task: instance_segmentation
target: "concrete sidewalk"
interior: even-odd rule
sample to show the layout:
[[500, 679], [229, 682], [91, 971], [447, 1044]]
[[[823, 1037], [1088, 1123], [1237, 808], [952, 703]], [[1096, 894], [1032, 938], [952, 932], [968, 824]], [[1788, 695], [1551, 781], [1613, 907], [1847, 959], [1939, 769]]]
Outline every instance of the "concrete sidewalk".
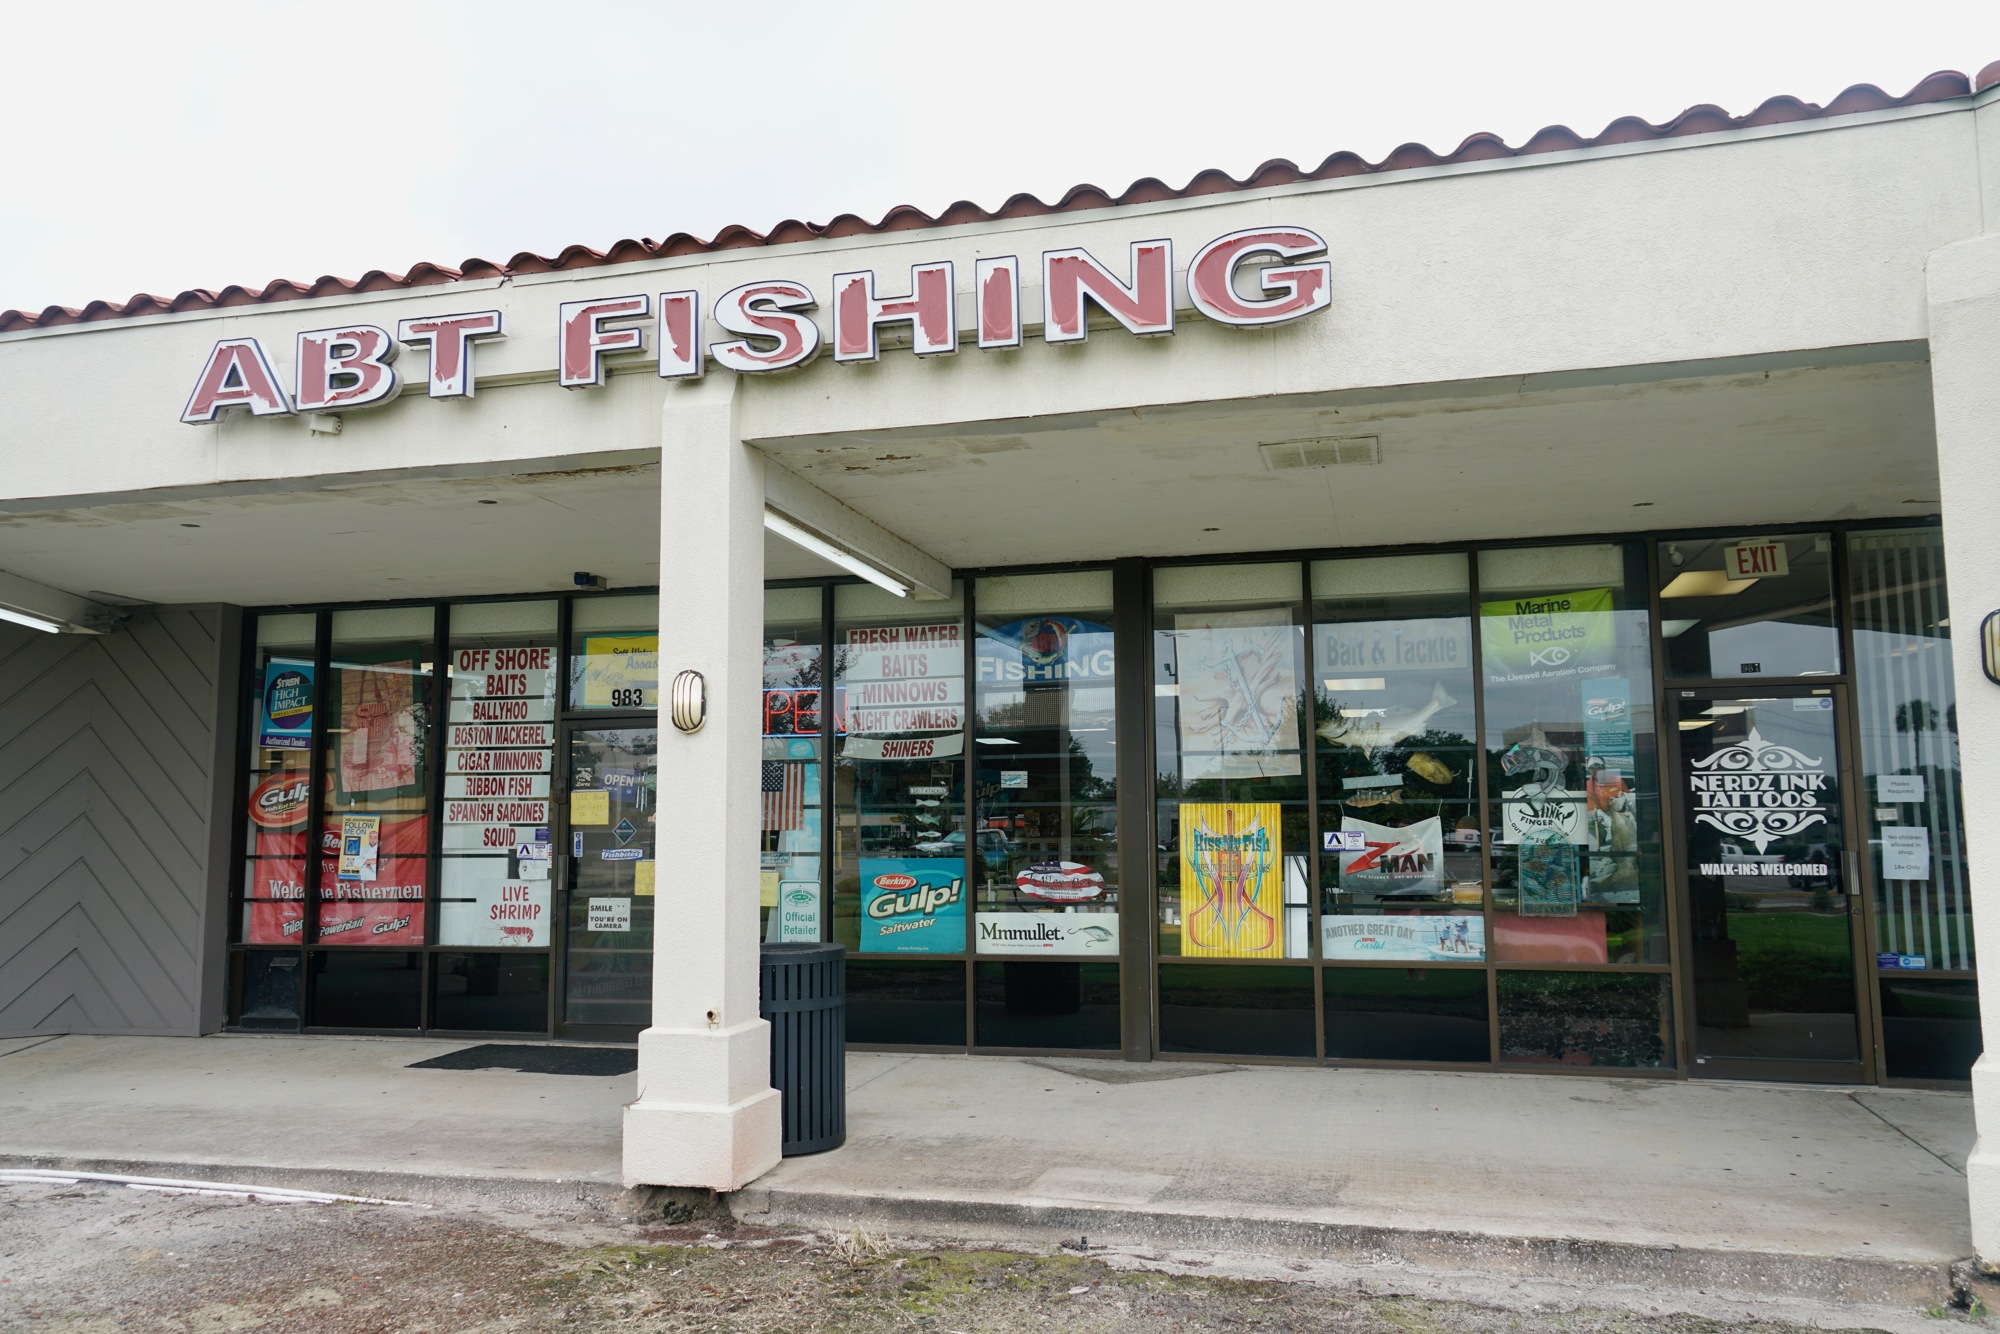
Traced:
[[[1973, 1138], [1970, 1099], [1961, 1094], [1504, 1075], [850, 1053], [849, 1142], [834, 1152], [789, 1160], [731, 1201], [739, 1215], [769, 1222], [993, 1239], [1112, 1241], [1605, 1281], [1662, 1282], [1754, 1292], [1806, 1292], [1853, 1301], [1921, 1303], [1943, 1295], [1949, 1265], [1970, 1254], [1963, 1163]], [[244, 1037], [149, 1039], [68, 1037], [0, 1042], [0, 1162], [219, 1178], [420, 1199], [612, 1206], [619, 1199], [620, 1107], [634, 1096], [634, 1078], [408, 1069], [411, 1063], [473, 1043], [393, 1039]]]
[[1915, 1301], [1939, 1292], [1942, 1271], [1971, 1252], [1963, 1166], [1973, 1138], [1970, 1097], [1949, 1093], [1505, 1075], [853, 1054], [848, 1144], [833, 1153], [790, 1159], [737, 1197], [738, 1214], [810, 1225], [898, 1227], [973, 1236], [1008, 1233], [1352, 1259], [1606, 1281], [1666, 1282], [1758, 1292], [1808, 1292], [1855, 1301]]

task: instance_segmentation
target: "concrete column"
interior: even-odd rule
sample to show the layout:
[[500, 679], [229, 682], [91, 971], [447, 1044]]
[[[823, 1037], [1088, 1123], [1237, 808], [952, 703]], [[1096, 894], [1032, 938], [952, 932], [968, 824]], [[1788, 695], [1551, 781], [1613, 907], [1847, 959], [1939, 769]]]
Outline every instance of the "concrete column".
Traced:
[[[1964, 798], [1982, 1027], [1987, 1038], [2000, 1038], [2000, 686], [1986, 679], [1981, 666], [1979, 623], [2000, 605], [2000, 487], [1993, 478], [2000, 455], [2000, 234], [1992, 234], [1933, 253], [1927, 272], [1931, 359]], [[1990, 1048], [1980, 1057], [1972, 1073], [1977, 1140], [1967, 1166], [1973, 1237], [1976, 1252], [1987, 1263], [2000, 1263], [2000, 1061]]]
[[[663, 412], [662, 453], [658, 842], [652, 1026], [639, 1037], [638, 1097], [624, 1113], [624, 1177], [627, 1183], [737, 1190], [778, 1163], [781, 1146], [780, 1100], [769, 1084], [769, 1028], [758, 1012], [759, 799], [764, 460], [738, 437], [733, 376], [721, 376], [674, 389]], [[687, 669], [706, 678], [706, 724], [690, 735], [673, 728], [666, 703], [671, 679]]]

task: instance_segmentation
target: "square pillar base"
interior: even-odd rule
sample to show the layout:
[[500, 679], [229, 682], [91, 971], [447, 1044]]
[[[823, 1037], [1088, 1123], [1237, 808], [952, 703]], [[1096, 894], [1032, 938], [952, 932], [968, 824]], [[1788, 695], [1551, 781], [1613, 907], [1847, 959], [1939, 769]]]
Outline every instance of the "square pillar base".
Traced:
[[677, 1029], [654, 1027], [639, 1038], [638, 1098], [625, 1107], [623, 1123], [623, 1178], [626, 1184], [702, 1188], [725, 1192], [737, 1190], [776, 1166], [781, 1157], [783, 1131], [781, 1094], [768, 1086], [769, 1026], [760, 1018], [728, 1028]]

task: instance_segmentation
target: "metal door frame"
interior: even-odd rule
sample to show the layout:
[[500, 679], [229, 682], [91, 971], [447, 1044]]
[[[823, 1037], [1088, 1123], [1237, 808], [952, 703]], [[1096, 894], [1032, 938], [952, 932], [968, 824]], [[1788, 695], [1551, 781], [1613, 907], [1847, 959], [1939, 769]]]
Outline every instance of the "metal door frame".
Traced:
[[[1671, 899], [1679, 918], [1676, 930], [1677, 1019], [1686, 1035], [1687, 1071], [1694, 1078], [1812, 1083], [1880, 1084], [1877, 1002], [1870, 973], [1872, 928], [1861, 857], [1852, 844], [1860, 828], [1854, 748], [1851, 736], [1852, 699], [1845, 680], [1794, 678], [1767, 682], [1747, 680], [1731, 684], [1666, 685], [1661, 722], [1667, 760], [1663, 811], [1676, 855], [1671, 858]], [[1684, 757], [1679, 724], [1687, 705], [1748, 698], [1807, 698], [1822, 694], [1833, 700], [1833, 736], [1843, 832], [1839, 877], [1848, 905], [1851, 982], [1854, 990], [1858, 1057], [1852, 1062], [1701, 1057], [1698, 1050], [1693, 916], [1689, 885], [1688, 829], [1685, 822]]]
[[[567, 713], [559, 719], [556, 741], [559, 772], [551, 777], [552, 835], [556, 842], [561, 873], [553, 877], [551, 893], [552, 912], [551, 1035], [559, 1041], [631, 1044], [648, 1025], [575, 1024], [566, 1018], [570, 905], [573, 872], [569, 812], [572, 746], [577, 732], [630, 729], [660, 731], [659, 714], [635, 711], [577, 716]], [[659, 760], [656, 752], [656, 785]], [[659, 856], [655, 832], [655, 854]], [[658, 928], [656, 903], [655, 932]]]

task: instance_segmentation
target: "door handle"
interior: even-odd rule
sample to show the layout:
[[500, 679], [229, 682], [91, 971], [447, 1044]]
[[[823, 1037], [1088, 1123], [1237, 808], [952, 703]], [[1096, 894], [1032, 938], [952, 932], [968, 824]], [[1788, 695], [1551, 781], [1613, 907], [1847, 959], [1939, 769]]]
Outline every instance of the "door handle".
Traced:
[[1844, 849], [1841, 853], [1841, 859], [1845, 892], [1852, 899], [1858, 899], [1860, 895], [1860, 883], [1857, 854], [1852, 849]]

